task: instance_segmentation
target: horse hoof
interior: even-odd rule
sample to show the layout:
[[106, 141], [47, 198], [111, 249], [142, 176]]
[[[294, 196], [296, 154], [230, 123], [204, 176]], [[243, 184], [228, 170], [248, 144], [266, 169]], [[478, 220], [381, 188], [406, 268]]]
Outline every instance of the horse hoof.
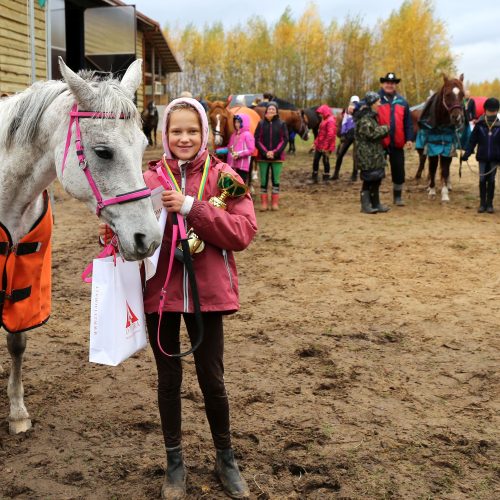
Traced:
[[434, 199], [436, 196], [436, 192], [435, 188], [429, 188], [428, 191], [428, 196], [430, 199]]
[[441, 201], [444, 202], [448, 202], [450, 201], [448, 193], [448, 189], [445, 187], [444, 187], [441, 192]]
[[27, 419], [13, 420], [9, 420], [9, 433], [12, 435], [23, 433], [29, 430], [32, 426], [31, 420], [29, 418]]

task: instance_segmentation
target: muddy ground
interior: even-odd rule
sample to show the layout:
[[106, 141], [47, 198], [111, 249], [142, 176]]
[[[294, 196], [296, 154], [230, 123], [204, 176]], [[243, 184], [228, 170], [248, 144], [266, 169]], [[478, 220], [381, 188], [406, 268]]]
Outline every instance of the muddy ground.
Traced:
[[[460, 182], [455, 164], [450, 204], [427, 200], [424, 183], [407, 182], [406, 207], [373, 216], [359, 213], [359, 184], [348, 181], [352, 158], [346, 158], [341, 181], [329, 185], [305, 186], [312, 160], [302, 142], [298, 154], [287, 162], [283, 176], [281, 211], [258, 213], [259, 233], [250, 249], [238, 255], [242, 310], [226, 320], [226, 379], [231, 405], [234, 444], [254, 499], [312, 498], [375, 499], [392, 498], [487, 499], [500, 498], [499, 429], [500, 211], [493, 215], [477, 215], [477, 178], [467, 169]], [[158, 499], [165, 462], [155, 391], [155, 368], [149, 348], [115, 369], [87, 363], [90, 287], [80, 281], [80, 272], [96, 253], [96, 219], [78, 202], [56, 189], [54, 252], [53, 315], [47, 325], [30, 333], [24, 375], [26, 402], [35, 426], [26, 435], [10, 436], [6, 422], [8, 355], [6, 348], [0, 349], [0, 362], [5, 370], [0, 380], [0, 498], [39, 499]], [[225, 498], [212, 472], [214, 454], [191, 358], [186, 360], [183, 395], [185, 449], [189, 473], [189, 498]], [[417, 168], [414, 152], [410, 153], [407, 170], [410, 178]], [[390, 181], [383, 181], [382, 201], [390, 201]], [[147, 158], [158, 156], [160, 151], [148, 150]]]

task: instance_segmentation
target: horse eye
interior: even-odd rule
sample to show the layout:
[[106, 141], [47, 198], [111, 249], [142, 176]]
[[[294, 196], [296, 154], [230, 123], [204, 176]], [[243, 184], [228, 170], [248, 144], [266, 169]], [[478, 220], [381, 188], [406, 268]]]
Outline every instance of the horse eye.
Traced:
[[113, 151], [109, 148], [105, 146], [97, 146], [93, 148], [93, 149], [95, 153], [98, 157], [102, 159], [111, 160], [113, 157]]

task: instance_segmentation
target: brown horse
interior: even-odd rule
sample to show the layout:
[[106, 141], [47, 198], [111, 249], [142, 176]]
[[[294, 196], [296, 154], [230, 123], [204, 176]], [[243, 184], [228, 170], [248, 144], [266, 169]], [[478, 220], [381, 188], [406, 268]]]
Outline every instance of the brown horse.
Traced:
[[[464, 93], [463, 84], [464, 74], [457, 78], [449, 78], [443, 74], [444, 83], [440, 90], [429, 98], [422, 110], [414, 110], [412, 117], [427, 138], [428, 147], [441, 144], [446, 152], [445, 146], [449, 148], [451, 154], [455, 147], [461, 147], [462, 139], [457, 138], [462, 127], [467, 126], [465, 122], [463, 104]], [[442, 187], [441, 194], [441, 200], [445, 202], [449, 201], [448, 192], [450, 188], [449, 183], [450, 168], [452, 157], [443, 154], [429, 156], [429, 175], [430, 179], [429, 190], [429, 195], [432, 199], [436, 195], [435, 184], [435, 178], [439, 162], [441, 168]], [[422, 149], [418, 148], [421, 159], [417, 176], [421, 174], [425, 160]]]
[[229, 143], [229, 140], [234, 130], [232, 113], [226, 107], [227, 103], [223, 101], [215, 101], [211, 102], [207, 102], [209, 109], [207, 114], [213, 137], [213, 148], [225, 146]]
[[[286, 123], [288, 131], [297, 133], [303, 140], [307, 140], [309, 130], [307, 125], [300, 110], [287, 110], [279, 109], [278, 113], [280, 120]], [[266, 110], [266, 106], [256, 106], [254, 109], [259, 115], [262, 119], [264, 116]]]

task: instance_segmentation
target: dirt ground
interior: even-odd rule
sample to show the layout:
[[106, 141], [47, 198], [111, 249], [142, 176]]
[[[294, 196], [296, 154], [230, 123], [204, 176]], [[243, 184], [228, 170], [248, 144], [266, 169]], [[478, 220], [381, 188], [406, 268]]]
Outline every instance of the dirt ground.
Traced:
[[[499, 428], [500, 211], [494, 215], [477, 215], [477, 177], [467, 170], [460, 181], [455, 164], [450, 204], [427, 200], [424, 183], [407, 182], [406, 208], [394, 207], [388, 214], [364, 215], [359, 213], [359, 184], [348, 181], [352, 159], [347, 156], [340, 181], [329, 185], [306, 186], [312, 159], [298, 140], [299, 152], [285, 164], [280, 212], [258, 213], [259, 233], [249, 249], [238, 255], [242, 311], [226, 319], [226, 379], [231, 405], [234, 446], [254, 499], [385, 499], [389, 498], [484, 499], [500, 498]], [[154, 363], [149, 348], [115, 369], [87, 363], [90, 287], [79, 280], [82, 269], [96, 253], [96, 220], [83, 206], [57, 189], [55, 209], [53, 315], [47, 325], [30, 333], [24, 372], [25, 398], [35, 426], [26, 435], [10, 436], [7, 428], [8, 403], [6, 391], [9, 358], [6, 348], [1, 349], [0, 405], [0, 498], [37, 499], [158, 499], [165, 460], [156, 402]], [[189, 498], [219, 499], [225, 497], [212, 471], [214, 454], [191, 358], [186, 360], [183, 393], [185, 451], [189, 473]], [[412, 151], [406, 164], [409, 178], [416, 171], [416, 156]], [[382, 201], [390, 202], [390, 182], [387, 178], [382, 185]], [[148, 150], [148, 159], [161, 152]]]

